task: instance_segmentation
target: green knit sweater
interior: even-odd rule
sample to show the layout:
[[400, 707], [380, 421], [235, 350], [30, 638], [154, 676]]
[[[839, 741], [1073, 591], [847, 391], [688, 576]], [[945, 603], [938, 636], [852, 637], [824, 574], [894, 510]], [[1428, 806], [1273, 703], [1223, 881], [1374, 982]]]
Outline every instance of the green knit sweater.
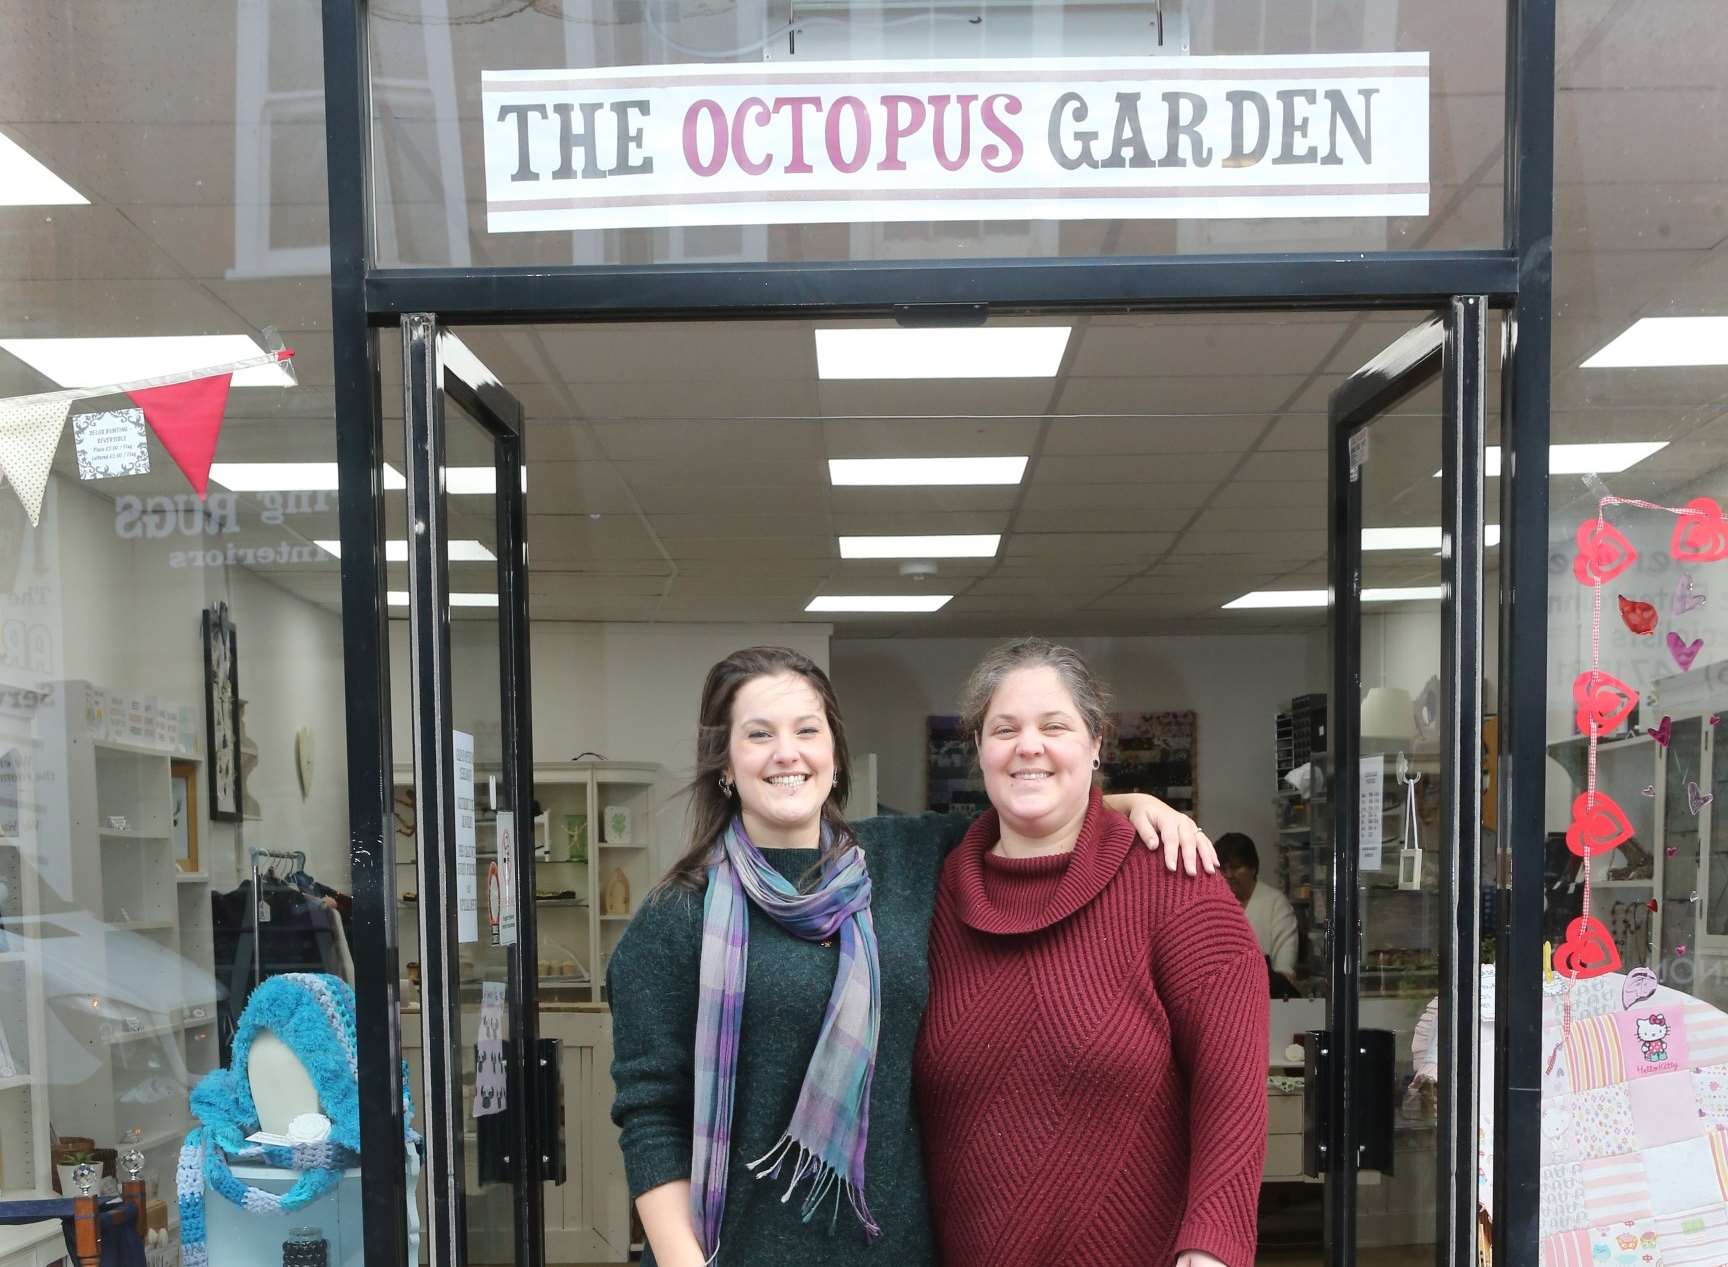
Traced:
[[[927, 941], [940, 865], [969, 823], [965, 816], [923, 815], [865, 819], [853, 824], [868, 860], [882, 979], [881, 1024], [871, 1099], [866, 1166], [866, 1201], [883, 1234], [870, 1246], [846, 1203], [831, 1222], [832, 1205], [809, 1224], [801, 1223], [798, 1199], [782, 1204], [786, 1180], [756, 1179], [745, 1166], [777, 1145], [790, 1120], [835, 978], [837, 949], [795, 939], [752, 906], [749, 911], [749, 957], [735, 1093], [732, 1154], [718, 1263], [722, 1267], [846, 1267], [850, 1264], [927, 1267], [936, 1263], [912, 1085], [912, 1058], [928, 994]], [[619, 1126], [631, 1197], [691, 1175], [693, 1063], [702, 921], [702, 895], [675, 892], [642, 906], [622, 936], [606, 970], [614, 1024], [613, 1119]], [[767, 849], [763, 853], [782, 874], [797, 881], [810, 869], [810, 851]]]

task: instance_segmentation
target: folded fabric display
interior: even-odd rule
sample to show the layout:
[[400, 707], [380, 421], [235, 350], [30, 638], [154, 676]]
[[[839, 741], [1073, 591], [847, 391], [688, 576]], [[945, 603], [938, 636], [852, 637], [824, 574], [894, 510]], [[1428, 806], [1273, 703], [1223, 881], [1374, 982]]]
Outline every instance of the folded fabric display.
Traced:
[[[340, 1184], [343, 1171], [360, 1163], [356, 1034], [353, 990], [332, 975], [295, 973], [268, 978], [254, 990], [237, 1026], [230, 1067], [209, 1072], [193, 1091], [189, 1106], [201, 1125], [187, 1134], [176, 1169], [183, 1267], [208, 1267], [204, 1196], [207, 1187], [250, 1214], [280, 1215], [301, 1209]], [[260, 1030], [271, 1032], [296, 1055], [311, 1079], [329, 1128], [323, 1140], [282, 1146], [247, 1139], [261, 1128], [248, 1077], [251, 1046]], [[299, 1178], [286, 1193], [274, 1193], [241, 1183], [228, 1167], [232, 1160], [298, 1171]], [[403, 1095], [405, 1122], [412, 1119], [412, 1106], [405, 1065]], [[411, 1156], [419, 1139], [414, 1131], [404, 1127]]]

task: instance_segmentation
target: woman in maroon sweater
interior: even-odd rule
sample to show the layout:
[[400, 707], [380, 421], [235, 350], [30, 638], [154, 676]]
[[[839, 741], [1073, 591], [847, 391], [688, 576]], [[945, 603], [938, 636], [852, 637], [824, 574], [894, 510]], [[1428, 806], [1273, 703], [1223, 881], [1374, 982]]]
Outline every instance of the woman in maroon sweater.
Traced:
[[945, 864], [929, 944], [931, 992], [916, 1054], [915, 1073], [938, 1242], [944, 1267], [1217, 1267], [1253, 1267], [1257, 1206], [1266, 1142], [1268, 989], [1264, 962], [1240, 906], [1219, 876], [1177, 881], [1134, 844], [1133, 826], [1104, 807], [1093, 781], [1109, 712], [1105, 694], [1075, 651], [1026, 638], [990, 652], [973, 675], [964, 704], [991, 804]]

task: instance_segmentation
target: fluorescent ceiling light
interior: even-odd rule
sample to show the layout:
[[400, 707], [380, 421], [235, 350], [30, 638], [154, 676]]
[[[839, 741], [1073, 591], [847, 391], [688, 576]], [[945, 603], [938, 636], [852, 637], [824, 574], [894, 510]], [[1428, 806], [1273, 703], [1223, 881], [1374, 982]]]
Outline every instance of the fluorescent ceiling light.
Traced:
[[842, 559], [924, 559], [947, 558], [990, 558], [996, 556], [1001, 538], [1000, 534], [945, 535], [841, 536], [837, 539]]
[[[1328, 591], [1322, 590], [1252, 591], [1223, 605], [1223, 609], [1326, 608]], [[1414, 587], [1370, 588], [1362, 590], [1363, 603], [1377, 603], [1436, 600], [1443, 596], [1443, 588], [1439, 586], [1418, 586]]]
[[88, 205], [88, 200], [13, 141], [0, 133], [0, 205], [11, 206], [68, 205]]
[[1667, 367], [1728, 365], [1728, 316], [1692, 316], [1688, 317], [1641, 318], [1602, 349], [1582, 363], [1581, 368]]
[[1021, 481], [1029, 458], [1025, 456], [994, 457], [861, 459], [829, 459], [831, 483], [836, 486], [871, 486], [1016, 485]]
[[[470, 467], [446, 467], [446, 493], [450, 495], [494, 495], [496, 488], [496, 469], [489, 466], [474, 466]], [[521, 485], [523, 493], [527, 491], [526, 467], [521, 469]]]
[[845, 328], [815, 330], [819, 377], [828, 380], [982, 378], [1048, 378], [1057, 374], [1070, 333], [1069, 326], [1017, 327], [886, 329]]
[[[336, 463], [213, 463], [210, 468], [210, 480], [226, 489], [235, 492], [306, 491], [336, 491], [338, 487], [338, 467]], [[387, 462], [383, 467], [383, 487], [387, 490], [405, 489], [405, 478]]]
[[[1442, 547], [1442, 529], [1438, 525], [1390, 528], [1369, 528], [1362, 531], [1361, 548], [1365, 551], [1422, 550], [1439, 551]], [[1498, 545], [1500, 538], [1500, 525], [1484, 525], [1485, 545], [1491, 548]]]
[[[496, 562], [496, 556], [477, 539], [451, 540], [448, 544], [448, 558], [450, 562]], [[408, 544], [406, 540], [386, 540], [386, 558], [388, 562], [405, 563], [408, 557]], [[314, 543], [334, 557], [341, 558], [340, 540], [332, 539], [319, 539]]]
[[805, 612], [882, 613], [910, 612], [925, 613], [937, 611], [948, 603], [953, 596], [949, 594], [924, 594], [920, 595], [837, 595], [816, 597], [805, 607]]
[[[448, 595], [450, 607], [497, 607], [499, 603], [497, 593], [466, 592], [453, 592]], [[393, 591], [388, 591], [389, 606], [404, 607], [410, 606], [410, 597], [407, 591]]]
[[441, 331], [439, 337], [439, 353], [445, 369], [455, 372], [457, 376], [473, 387], [501, 384], [501, 380], [454, 334], [448, 331]]
[[[1619, 473], [1668, 446], [1668, 442], [1620, 442], [1559, 444], [1549, 447], [1550, 476]], [[1488, 446], [1485, 453], [1484, 478], [1498, 478], [1502, 470], [1502, 449], [1498, 446]], [[1433, 477], [1439, 478], [1443, 472], [1436, 470]]]
[[[0, 339], [0, 346], [63, 388], [92, 387], [183, 373], [266, 354], [263, 348], [247, 335], [197, 335], [81, 338], [34, 338]], [[231, 384], [237, 387], [293, 387], [294, 381], [281, 364], [275, 363], [235, 372]]]

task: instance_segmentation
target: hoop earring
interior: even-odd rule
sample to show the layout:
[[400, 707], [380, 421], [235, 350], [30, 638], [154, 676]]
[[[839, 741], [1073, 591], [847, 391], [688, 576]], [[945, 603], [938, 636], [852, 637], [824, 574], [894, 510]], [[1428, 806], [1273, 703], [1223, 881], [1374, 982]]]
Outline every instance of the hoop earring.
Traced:
[[1101, 769], [1101, 757], [1095, 757], [1091, 768], [1096, 771]]
[[730, 798], [733, 794], [735, 789], [734, 783], [723, 773], [717, 778], [717, 784], [724, 797]]
[[837, 788], [840, 782], [838, 772], [837, 770], [833, 772], [831, 786]]

